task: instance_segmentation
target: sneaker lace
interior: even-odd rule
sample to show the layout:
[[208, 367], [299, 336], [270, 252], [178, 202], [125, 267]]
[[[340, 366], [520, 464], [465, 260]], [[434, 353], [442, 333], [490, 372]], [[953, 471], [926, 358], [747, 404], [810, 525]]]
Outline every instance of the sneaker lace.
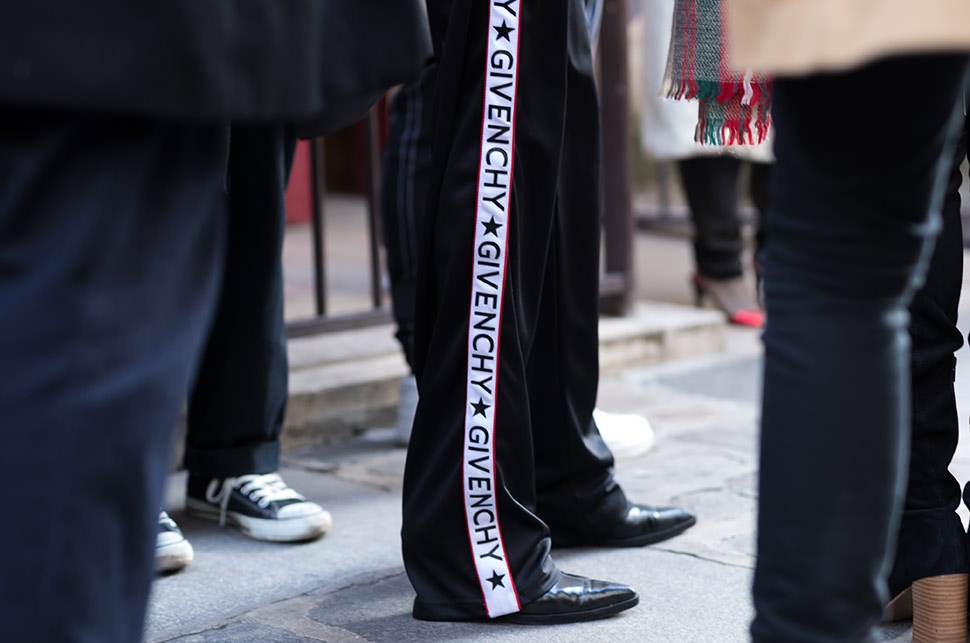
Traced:
[[219, 518], [220, 526], [224, 526], [226, 514], [233, 490], [238, 488], [240, 492], [263, 508], [267, 507], [271, 502], [287, 500], [305, 500], [305, 497], [289, 487], [277, 472], [267, 474], [253, 474], [226, 478], [222, 480], [212, 480], [209, 484], [206, 491], [206, 500], [214, 504], [219, 504], [220, 514]]
[[158, 518], [158, 525], [165, 528], [170, 530], [176, 526], [176, 524], [173, 519], [172, 520], [165, 510], [160, 510]]

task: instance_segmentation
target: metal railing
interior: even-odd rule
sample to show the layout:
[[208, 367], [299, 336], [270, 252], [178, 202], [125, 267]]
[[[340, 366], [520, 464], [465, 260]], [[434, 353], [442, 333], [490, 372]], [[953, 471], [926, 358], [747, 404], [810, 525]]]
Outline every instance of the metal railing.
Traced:
[[[605, 0], [599, 50], [601, 103], [603, 130], [603, 244], [604, 270], [600, 282], [600, 309], [604, 314], [621, 315], [628, 310], [634, 286], [633, 269], [632, 141], [630, 127], [627, 51], [627, 9], [625, 0]], [[290, 338], [358, 328], [391, 322], [392, 314], [385, 302], [379, 197], [381, 147], [379, 132], [381, 120], [380, 110], [387, 109], [383, 101], [366, 116], [363, 125], [365, 133], [364, 154], [366, 189], [370, 282], [370, 308], [356, 312], [335, 314], [328, 313], [326, 283], [327, 271], [325, 247], [325, 141], [322, 137], [311, 142], [311, 231], [313, 250], [314, 316], [288, 321], [287, 330]]]
[[381, 156], [379, 131], [380, 123], [379, 109], [384, 109], [383, 101], [368, 113], [364, 120], [365, 136], [365, 161], [369, 264], [370, 308], [354, 313], [329, 314], [326, 289], [327, 273], [325, 246], [325, 206], [326, 186], [325, 163], [325, 138], [319, 138], [312, 141], [310, 147], [311, 195], [311, 236], [313, 248], [313, 282], [315, 314], [311, 317], [288, 321], [287, 326], [288, 337], [301, 337], [319, 333], [345, 330], [386, 323], [392, 320], [391, 312], [385, 304], [379, 203], [380, 165]]

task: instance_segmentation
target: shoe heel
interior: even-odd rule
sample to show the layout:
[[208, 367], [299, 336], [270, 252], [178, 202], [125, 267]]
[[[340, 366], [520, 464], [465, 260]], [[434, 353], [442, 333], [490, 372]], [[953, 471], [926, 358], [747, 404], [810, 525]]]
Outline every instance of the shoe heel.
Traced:
[[921, 579], [914, 582], [912, 586], [913, 643], [966, 643], [967, 637], [968, 574], [952, 574]]
[[885, 610], [883, 621], [889, 623], [913, 619], [913, 613], [912, 588], [911, 586], [904, 589], [889, 602]]

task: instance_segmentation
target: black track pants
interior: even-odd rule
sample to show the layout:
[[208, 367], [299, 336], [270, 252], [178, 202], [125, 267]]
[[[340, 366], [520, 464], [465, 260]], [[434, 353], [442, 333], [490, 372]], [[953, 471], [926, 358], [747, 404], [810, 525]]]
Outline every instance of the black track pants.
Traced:
[[429, 5], [438, 61], [428, 212], [419, 234], [414, 366], [421, 394], [405, 472], [403, 550], [406, 568], [417, 595], [415, 615], [422, 618], [469, 619], [507, 615], [543, 594], [559, 578], [549, 554], [550, 543], [593, 541], [620, 521], [628, 503], [612, 476], [612, 458], [591, 421], [598, 379], [597, 310], [599, 230], [599, 115], [582, 0], [430, 0]]

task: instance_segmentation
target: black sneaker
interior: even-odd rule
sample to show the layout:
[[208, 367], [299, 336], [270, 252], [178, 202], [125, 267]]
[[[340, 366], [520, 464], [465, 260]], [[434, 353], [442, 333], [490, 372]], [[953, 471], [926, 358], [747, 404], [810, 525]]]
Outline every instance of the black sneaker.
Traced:
[[318, 538], [327, 532], [332, 522], [331, 515], [320, 506], [309, 501], [286, 484], [278, 473], [257, 474], [221, 479], [206, 478], [194, 475], [189, 476], [186, 507], [189, 512], [203, 517], [219, 520], [221, 526], [228, 522], [236, 526], [246, 535], [257, 540], [283, 542], [303, 541]]
[[155, 549], [155, 568], [158, 573], [170, 573], [178, 571], [186, 567], [194, 559], [194, 553], [191, 545], [185, 538], [177, 525], [164, 510], [160, 510], [158, 518], [158, 524]]

